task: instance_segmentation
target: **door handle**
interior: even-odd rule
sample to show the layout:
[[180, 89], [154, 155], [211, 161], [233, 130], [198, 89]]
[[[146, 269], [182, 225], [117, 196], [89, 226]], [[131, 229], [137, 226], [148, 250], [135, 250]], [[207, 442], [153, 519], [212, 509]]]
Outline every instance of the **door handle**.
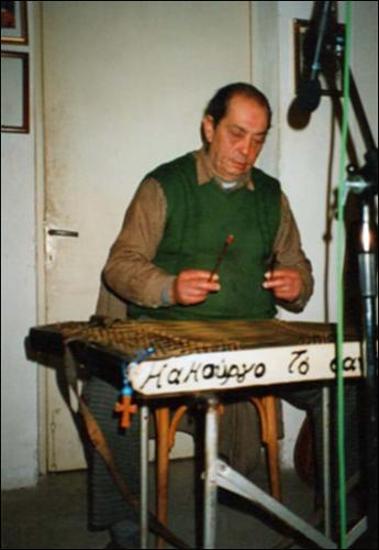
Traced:
[[76, 231], [60, 229], [49, 229], [48, 231], [48, 235], [54, 236], [69, 237], [78, 237], [79, 235], [80, 234]]

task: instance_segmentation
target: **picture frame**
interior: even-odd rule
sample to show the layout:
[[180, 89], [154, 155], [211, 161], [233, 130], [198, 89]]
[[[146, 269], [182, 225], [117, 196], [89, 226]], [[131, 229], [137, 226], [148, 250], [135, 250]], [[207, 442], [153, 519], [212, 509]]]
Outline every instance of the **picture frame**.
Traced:
[[[294, 83], [295, 93], [297, 93], [299, 84], [303, 73], [304, 64], [303, 55], [303, 49], [304, 39], [310, 23], [308, 20], [298, 19], [294, 19], [293, 22], [294, 48]], [[326, 87], [326, 83], [323, 74], [321, 74], [321, 95], [326, 96], [333, 96], [338, 97], [342, 96], [343, 83], [342, 82], [343, 77], [342, 70], [337, 72], [338, 76], [332, 88]], [[337, 24], [338, 33], [343, 36], [345, 28], [343, 24]]]
[[29, 133], [29, 54], [24, 52], [6, 51], [1, 51], [1, 132], [25, 133]]
[[27, 7], [27, 2], [25, 1], [1, 0], [1, 43], [4, 44], [23, 45], [28, 43]]

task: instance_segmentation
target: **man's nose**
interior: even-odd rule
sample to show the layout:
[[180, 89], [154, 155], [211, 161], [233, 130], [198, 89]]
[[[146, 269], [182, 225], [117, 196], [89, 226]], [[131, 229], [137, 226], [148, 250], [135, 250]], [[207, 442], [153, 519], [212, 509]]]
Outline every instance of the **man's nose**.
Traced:
[[244, 157], [248, 157], [252, 154], [253, 150], [253, 147], [250, 139], [249, 138], [245, 138], [241, 143], [241, 147], [240, 150]]
[[248, 151], [248, 143], [246, 139], [247, 138], [242, 138], [244, 139], [240, 140], [238, 149], [242, 155], [246, 156], [246, 155]]

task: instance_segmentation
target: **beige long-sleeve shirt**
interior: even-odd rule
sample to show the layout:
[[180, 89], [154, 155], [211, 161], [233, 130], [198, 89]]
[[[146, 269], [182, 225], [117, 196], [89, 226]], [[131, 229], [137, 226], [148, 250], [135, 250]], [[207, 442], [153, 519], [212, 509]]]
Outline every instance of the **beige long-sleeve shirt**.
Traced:
[[[154, 258], [163, 235], [166, 218], [166, 199], [161, 185], [154, 179], [148, 178], [141, 183], [126, 213], [121, 231], [112, 247], [104, 269], [104, 278], [109, 287], [124, 300], [148, 307], [169, 307], [170, 288], [176, 277], [155, 266]], [[302, 311], [313, 290], [312, 266], [302, 250], [299, 232], [286, 196], [282, 192], [281, 203], [281, 220], [273, 248], [276, 268], [284, 267], [297, 269], [301, 275], [303, 287], [300, 297], [292, 303], [282, 301], [277, 303], [290, 311]], [[215, 178], [205, 150], [195, 151], [198, 185], [205, 185]], [[236, 187], [245, 186], [254, 193], [254, 183], [249, 176], [236, 183]]]

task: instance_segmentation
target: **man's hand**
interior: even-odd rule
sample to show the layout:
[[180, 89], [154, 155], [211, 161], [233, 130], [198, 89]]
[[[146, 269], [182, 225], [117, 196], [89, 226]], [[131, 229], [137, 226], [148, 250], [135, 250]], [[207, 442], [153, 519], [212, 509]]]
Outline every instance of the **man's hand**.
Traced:
[[211, 271], [201, 270], [187, 269], [180, 272], [174, 281], [173, 292], [173, 302], [178, 304], [189, 305], [200, 303], [206, 300], [207, 297], [210, 292], [216, 292], [220, 290], [219, 277], [216, 273], [210, 281]]
[[292, 302], [299, 298], [301, 293], [303, 284], [299, 271], [295, 269], [286, 268], [282, 268], [265, 273], [265, 282], [263, 283], [263, 287], [272, 291], [276, 299]]

